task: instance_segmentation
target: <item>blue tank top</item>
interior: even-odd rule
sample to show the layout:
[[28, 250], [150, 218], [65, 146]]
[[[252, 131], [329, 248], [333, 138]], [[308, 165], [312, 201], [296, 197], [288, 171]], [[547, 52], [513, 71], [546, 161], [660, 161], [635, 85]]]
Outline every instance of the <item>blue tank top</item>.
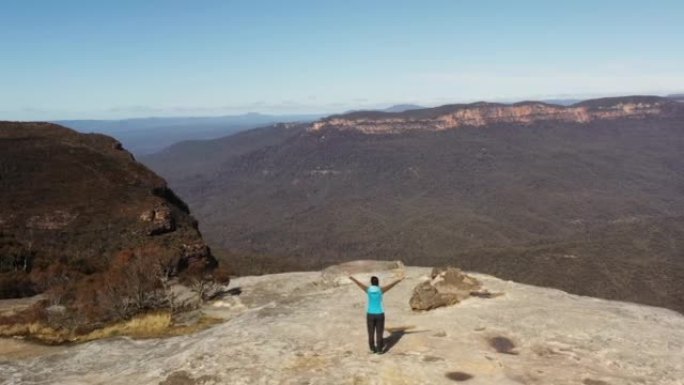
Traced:
[[381, 288], [378, 286], [370, 286], [367, 291], [368, 299], [368, 306], [367, 313], [372, 314], [384, 314], [383, 304], [382, 299], [383, 294]]

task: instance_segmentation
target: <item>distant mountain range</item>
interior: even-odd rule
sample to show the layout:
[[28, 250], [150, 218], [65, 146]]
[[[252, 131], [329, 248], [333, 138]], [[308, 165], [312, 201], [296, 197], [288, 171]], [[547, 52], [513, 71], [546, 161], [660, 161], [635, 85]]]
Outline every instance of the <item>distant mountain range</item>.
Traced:
[[[123, 143], [124, 147], [137, 156], [148, 155], [162, 150], [169, 146], [183, 141], [216, 139], [234, 134], [238, 132], [279, 123], [310, 122], [322, 118], [325, 114], [272, 115], [257, 113], [246, 113], [247, 114], [211, 117], [157, 117], [114, 120], [57, 120], [52, 122], [86, 133], [94, 132], [112, 136]], [[379, 110], [352, 110], [345, 113], [356, 113], [366, 111], [377, 111], [391, 113], [399, 113], [414, 110], [423, 110], [430, 109], [423, 106], [412, 104], [398, 104]], [[565, 106], [569, 106], [578, 103], [581, 99], [545, 99], [543, 103]], [[684, 94], [673, 94], [666, 97], [679, 101], [684, 101]]]
[[390, 112], [402, 112], [412, 110], [420, 109], [424, 109], [425, 107], [417, 105], [411, 104], [397, 104], [384, 109], [383, 111]]
[[680, 93], [682, 94], [673, 94], [666, 96], [669, 98], [680, 102], [684, 102], [684, 93]]
[[546, 99], [542, 100], [542, 102], [550, 104], [555, 104], [564, 106], [568, 106], [582, 101], [582, 99], [570, 99], [572, 98], [563, 99], [557, 98], [559, 99]]
[[296, 121], [303, 122], [312, 121], [321, 117], [321, 115], [268, 115], [257, 113], [249, 113], [241, 115], [209, 117], [160, 117], [117, 120], [64, 120], [53, 122], [86, 133], [92, 132], [110, 135], [121, 141], [126, 149], [139, 156], [156, 152], [175, 143], [186, 140], [214, 139], [235, 133], [244, 130], [281, 122], [291, 122]]
[[401, 259], [412, 265], [451, 264], [531, 284], [561, 288], [574, 293], [646, 303], [684, 311], [684, 156], [684, 105], [665, 97], [638, 96], [589, 100], [567, 106], [538, 102], [460, 104], [399, 112], [363, 111], [331, 116], [309, 124], [281, 124], [240, 133], [216, 140], [182, 143], [141, 160], [164, 177], [189, 204], [200, 221], [201, 230], [215, 250], [243, 273], [306, 269], [315, 269], [330, 263], [354, 259]]

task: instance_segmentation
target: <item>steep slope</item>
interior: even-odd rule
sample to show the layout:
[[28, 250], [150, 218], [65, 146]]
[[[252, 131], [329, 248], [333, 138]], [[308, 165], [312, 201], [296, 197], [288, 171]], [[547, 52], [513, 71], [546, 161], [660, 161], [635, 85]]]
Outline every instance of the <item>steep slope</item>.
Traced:
[[0, 279], [0, 294], [4, 297], [31, 295], [69, 282], [74, 285], [94, 274], [106, 271], [114, 259], [124, 252], [141, 253], [147, 258], [158, 256], [167, 262], [170, 275], [193, 263], [212, 267], [216, 262], [203, 241], [194, 218], [190, 216], [188, 208], [167, 186], [164, 180], [139, 163], [112, 138], [95, 134], [82, 134], [54, 124], [0, 122]]
[[179, 142], [157, 153], [140, 157], [140, 161], [160, 174], [175, 179], [205, 175], [211, 175], [221, 170], [223, 164], [253, 151], [272, 146], [277, 146], [289, 138], [305, 131], [309, 124], [281, 123], [249, 130], [214, 140], [196, 140]]
[[[3, 363], [0, 384], [43, 383], [114, 384], [403, 384], [528, 384], [581, 385], [630, 384], [679, 385], [684, 377], [684, 317], [670, 310], [571, 295], [557, 290], [528, 286], [483, 275], [476, 275], [487, 290], [504, 294], [493, 298], [470, 298], [456, 305], [427, 312], [412, 312], [408, 304], [412, 289], [431, 271], [426, 268], [408, 267], [406, 271], [407, 279], [385, 294], [387, 354], [369, 355], [365, 327], [365, 295], [343, 275], [337, 284], [324, 280], [319, 272], [291, 273], [257, 277], [241, 277], [234, 281], [242, 290], [241, 296], [218, 302], [205, 311], [227, 318], [226, 322], [198, 334], [163, 340], [110, 339], [56, 350], [31, 359], [14, 358], [27, 346], [16, 346], [12, 355], [0, 354]], [[372, 272], [385, 282], [391, 278], [392, 271], [369, 271], [356, 277], [365, 280]]]
[[[647, 303], [684, 311], [684, 210], [684, 115], [681, 104], [657, 97], [628, 97], [593, 100], [566, 107], [530, 102], [507, 105], [482, 103], [448, 106], [399, 113], [359, 112], [328, 118], [251, 151], [222, 159], [205, 173], [201, 167], [177, 172], [171, 167], [159, 170], [190, 204], [210, 242], [228, 251], [230, 259], [247, 273], [321, 267], [327, 263], [362, 258], [400, 258], [414, 265], [452, 262], [469, 269], [523, 282], [560, 288], [574, 293]], [[235, 137], [224, 138], [218, 148], [229, 148]], [[187, 160], [179, 156], [175, 162], [185, 164]]]

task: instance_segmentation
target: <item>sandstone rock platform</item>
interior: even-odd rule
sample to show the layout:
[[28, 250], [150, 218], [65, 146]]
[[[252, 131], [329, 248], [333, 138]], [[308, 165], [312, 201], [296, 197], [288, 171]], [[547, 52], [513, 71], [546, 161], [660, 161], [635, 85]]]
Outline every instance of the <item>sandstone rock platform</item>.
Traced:
[[[364, 293], [351, 283], [340, 280], [332, 286], [319, 271], [236, 278], [231, 284], [240, 287], [241, 295], [221, 301], [222, 306], [207, 306], [207, 312], [226, 318], [225, 322], [197, 334], [165, 339], [137, 340], [118, 338], [52, 350], [31, 358], [8, 354], [0, 356], [0, 384], [371, 384], [507, 384], [602, 385], [643, 384], [680, 385], [684, 383], [684, 316], [671, 310], [573, 295], [557, 290], [524, 285], [481, 274], [467, 273], [481, 282], [483, 289], [505, 294], [491, 298], [470, 297], [455, 305], [422, 312], [412, 311], [408, 303], [415, 286], [430, 276], [430, 268], [405, 267], [406, 279], [385, 296], [389, 351], [383, 355], [369, 354], [366, 342]], [[394, 268], [385, 266], [380, 273], [390, 279]], [[339, 275], [348, 270], [337, 268]]]

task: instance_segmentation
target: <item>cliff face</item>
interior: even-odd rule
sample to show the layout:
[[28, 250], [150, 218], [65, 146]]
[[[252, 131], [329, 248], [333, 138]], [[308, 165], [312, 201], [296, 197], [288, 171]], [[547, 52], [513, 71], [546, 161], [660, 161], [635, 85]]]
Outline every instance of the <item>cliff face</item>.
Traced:
[[402, 113], [369, 114], [357, 113], [331, 117], [315, 123], [311, 126], [310, 131], [318, 131], [328, 128], [343, 130], [352, 130], [368, 134], [393, 134], [414, 131], [440, 131], [464, 127], [478, 127], [496, 124], [528, 124], [547, 121], [563, 123], [586, 123], [599, 120], [632, 119], [641, 119], [652, 116], [661, 116], [681, 112], [681, 107], [671, 100], [655, 97], [627, 97], [602, 99], [580, 103], [568, 107], [537, 102], [525, 102], [509, 105], [486, 103], [478, 103], [448, 106]]
[[0, 297], [13, 297], [33, 294], [47, 290], [65, 280], [75, 281], [108, 269], [117, 255], [145, 250], [145, 255], [163, 255], [168, 273], [174, 274], [193, 264], [211, 267], [217, 263], [203, 241], [194, 218], [190, 216], [187, 206], [168, 188], [164, 180], [140, 164], [113, 139], [102, 135], [82, 134], [54, 124], [0, 122]]

